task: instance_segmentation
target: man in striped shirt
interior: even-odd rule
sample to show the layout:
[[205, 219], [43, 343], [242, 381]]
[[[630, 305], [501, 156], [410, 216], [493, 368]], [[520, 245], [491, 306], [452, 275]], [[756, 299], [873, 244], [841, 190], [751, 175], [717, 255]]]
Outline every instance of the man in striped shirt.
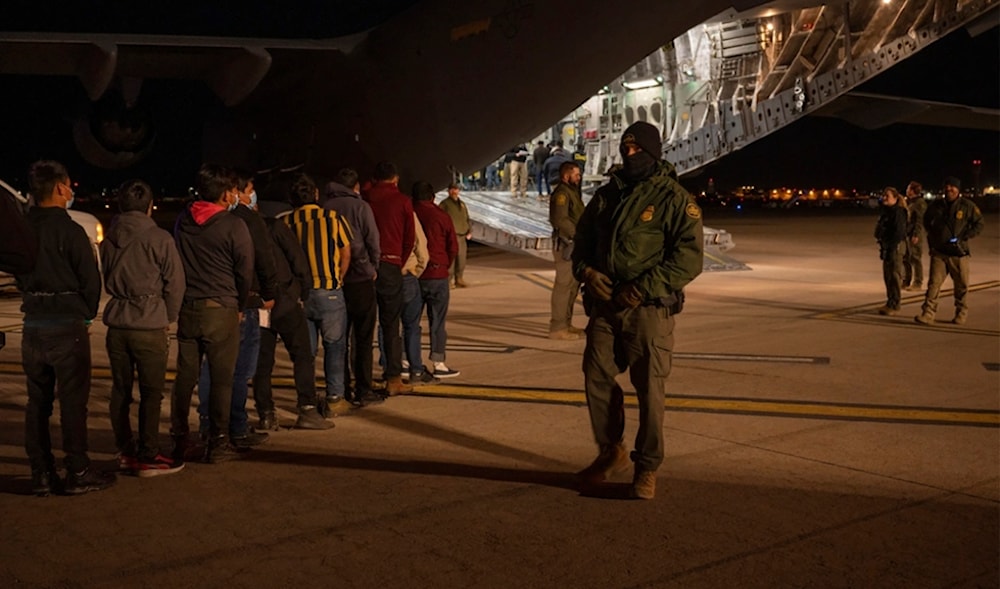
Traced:
[[319, 191], [313, 180], [305, 174], [300, 174], [292, 184], [289, 199], [295, 210], [284, 218], [305, 252], [313, 278], [313, 288], [305, 303], [306, 316], [311, 324], [310, 339], [313, 355], [317, 352], [318, 334], [322, 337], [324, 350], [324, 370], [327, 405], [337, 403], [344, 397], [345, 384], [346, 307], [342, 291], [343, 279], [350, 264], [350, 226], [332, 210], [326, 210], [317, 204]]

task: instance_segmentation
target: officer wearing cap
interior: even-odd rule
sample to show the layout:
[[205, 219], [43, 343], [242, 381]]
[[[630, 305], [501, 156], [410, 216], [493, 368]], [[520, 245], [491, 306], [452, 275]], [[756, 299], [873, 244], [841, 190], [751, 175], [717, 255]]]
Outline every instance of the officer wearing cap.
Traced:
[[572, 258], [574, 274], [584, 285], [584, 304], [589, 320], [583, 366], [588, 407], [599, 456], [578, 475], [584, 487], [602, 482], [608, 477], [627, 468], [629, 459], [623, 443], [624, 423], [624, 397], [615, 377], [628, 368], [639, 401], [639, 426], [631, 459], [635, 464], [631, 496], [650, 500], [655, 494], [655, 472], [663, 460], [662, 422], [664, 413], [665, 382], [671, 368], [674, 316], [682, 310], [683, 288], [703, 270], [703, 238], [701, 211], [690, 194], [679, 184], [674, 166], [660, 158], [662, 149], [659, 131], [649, 123], [637, 122], [626, 129], [619, 144], [624, 164], [609, 171], [609, 182], [597, 190], [578, 222]]
[[951, 322], [960, 326], [967, 321], [968, 308], [966, 300], [969, 281], [969, 260], [970, 252], [968, 240], [980, 234], [984, 227], [982, 212], [972, 201], [960, 196], [960, 180], [949, 176], [945, 181], [945, 198], [930, 203], [924, 216], [924, 222], [930, 254], [930, 263], [928, 285], [921, 313], [914, 318], [917, 323], [928, 325], [933, 324], [937, 310], [940, 290], [946, 276], [950, 276], [954, 285], [955, 315]]

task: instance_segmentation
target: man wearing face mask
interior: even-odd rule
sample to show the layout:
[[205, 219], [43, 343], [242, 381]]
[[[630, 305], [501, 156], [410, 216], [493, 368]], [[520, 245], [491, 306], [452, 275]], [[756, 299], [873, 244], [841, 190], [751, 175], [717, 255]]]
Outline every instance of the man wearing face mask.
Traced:
[[236, 175], [230, 169], [214, 164], [202, 164], [196, 179], [196, 186], [200, 200], [192, 203], [177, 218], [174, 235], [185, 271], [186, 289], [179, 317], [177, 334], [178, 348], [176, 378], [172, 396], [171, 431], [175, 444], [173, 459], [183, 458], [187, 447], [191, 395], [197, 383], [202, 356], [206, 359], [210, 376], [208, 441], [202, 460], [211, 463], [237, 458], [241, 449], [228, 440], [234, 372], [240, 348], [239, 338], [241, 311], [247, 307], [254, 271], [254, 254], [253, 243], [246, 223], [229, 212], [238, 205], [239, 197]]
[[577, 225], [572, 256], [574, 274], [584, 285], [584, 307], [589, 319], [584, 359], [585, 387], [593, 432], [600, 451], [598, 457], [578, 475], [584, 489], [604, 482], [609, 477], [626, 469], [630, 457], [623, 444], [624, 422], [624, 395], [615, 377], [628, 369], [639, 402], [639, 426], [631, 459], [635, 465], [631, 493], [634, 498], [651, 499], [655, 496], [656, 471], [663, 459], [663, 426], [665, 382], [670, 372], [674, 317], [682, 308], [683, 288], [702, 272], [703, 242], [701, 211], [689, 193], [679, 184], [674, 166], [660, 158], [662, 147], [658, 129], [646, 122], [636, 122], [625, 130], [619, 147], [625, 165], [610, 171], [610, 181], [599, 189], [585, 209]]
[[[246, 407], [249, 392], [248, 383], [256, 371], [260, 342], [260, 310], [269, 310], [273, 307], [277, 289], [278, 277], [272, 238], [265, 223], [256, 210], [257, 198], [251, 173], [244, 170], [234, 170], [237, 178], [238, 200], [231, 213], [243, 220], [249, 230], [254, 252], [254, 272], [247, 304], [240, 322], [239, 339], [239, 350], [233, 382], [229, 434], [231, 442], [238, 447], [251, 447], [265, 442], [270, 437], [267, 433], [255, 431], [250, 425]], [[209, 429], [209, 402], [210, 376], [207, 363], [203, 363], [199, 380], [199, 403], [200, 433], [205, 436]]]
[[15, 275], [23, 298], [24, 326], [22, 344], [22, 365], [27, 383], [27, 404], [25, 418], [25, 447], [32, 470], [32, 492], [41, 496], [61, 490], [62, 483], [56, 471], [49, 428], [57, 387], [66, 470], [65, 492], [75, 494], [104, 489], [114, 484], [115, 476], [91, 469], [88, 454], [87, 407], [91, 380], [91, 351], [88, 326], [97, 313], [101, 290], [101, 282], [97, 263], [85, 231], [66, 212], [74, 197], [66, 167], [55, 161], [38, 161], [29, 170], [29, 182], [36, 204], [27, 214], [27, 221], [37, 240], [37, 260], [32, 271]]

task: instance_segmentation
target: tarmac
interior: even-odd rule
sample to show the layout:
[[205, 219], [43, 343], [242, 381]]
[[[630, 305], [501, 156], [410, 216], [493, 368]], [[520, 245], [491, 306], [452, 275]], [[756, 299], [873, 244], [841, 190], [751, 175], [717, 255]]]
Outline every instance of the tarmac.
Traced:
[[[552, 265], [540, 259], [479, 246], [471, 248], [466, 288], [452, 290], [447, 363], [462, 375], [336, 418], [335, 430], [293, 431], [294, 401], [287, 355], [279, 351], [277, 400], [283, 428], [242, 460], [217, 465], [189, 464], [177, 475], [141, 479], [122, 475], [110, 490], [74, 497], [32, 497], [23, 445], [24, 383], [20, 368], [19, 299], [0, 298], [0, 328], [9, 335], [0, 357], [0, 587], [617, 587], [996, 587], [1000, 584], [1000, 227], [996, 214], [987, 215], [986, 232], [972, 242], [970, 313], [966, 326], [951, 325], [951, 291], [946, 289], [935, 326], [914, 324], [923, 293], [905, 292], [902, 313], [890, 318], [875, 313], [885, 301], [872, 212], [799, 214], [759, 211], [723, 216], [709, 209], [705, 223], [731, 231], [738, 246], [729, 254], [752, 267], [749, 271], [704, 273], [687, 289], [687, 306], [677, 319], [675, 361], [668, 385], [664, 431], [667, 454], [652, 501], [626, 500], [630, 472], [594, 494], [580, 495], [572, 475], [596, 456], [582, 389], [581, 341], [547, 340]], [[107, 409], [110, 386], [103, 327], [96, 321], [91, 331], [95, 366], [90, 408], [91, 456], [97, 466], [112, 467], [114, 451]], [[636, 432], [635, 408], [628, 409], [627, 444]], [[165, 401], [161, 434], [166, 442], [170, 404]], [[54, 445], [61, 460], [57, 417], [53, 418]], [[586, 324], [579, 305], [576, 326]]]

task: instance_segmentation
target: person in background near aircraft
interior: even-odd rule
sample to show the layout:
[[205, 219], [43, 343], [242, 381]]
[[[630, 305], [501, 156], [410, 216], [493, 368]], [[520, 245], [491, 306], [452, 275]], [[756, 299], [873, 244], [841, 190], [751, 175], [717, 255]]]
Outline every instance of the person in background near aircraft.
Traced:
[[879, 246], [879, 256], [882, 261], [883, 277], [886, 289], [887, 301], [885, 305], [878, 309], [878, 314], [892, 316], [899, 311], [901, 303], [902, 261], [905, 250], [907, 213], [905, 200], [894, 187], [886, 187], [883, 192], [879, 218], [874, 233]]
[[922, 185], [918, 182], [912, 180], [908, 185], [906, 191], [908, 215], [906, 249], [903, 262], [903, 289], [911, 291], [918, 291], [922, 289], [923, 279], [922, 257], [926, 242], [926, 231], [923, 224], [923, 219], [927, 209], [927, 202], [924, 198]]
[[946, 276], [950, 276], [954, 285], [955, 315], [951, 322], [959, 326], [965, 324], [968, 313], [967, 296], [969, 280], [969, 261], [970, 251], [968, 241], [981, 233], [984, 227], [983, 215], [978, 207], [972, 201], [960, 196], [960, 180], [949, 176], [945, 181], [945, 198], [933, 201], [928, 205], [924, 220], [930, 254], [928, 286], [920, 315], [914, 317], [917, 324], [932, 325], [937, 311], [940, 290]]
[[563, 141], [557, 141], [551, 153], [544, 163], [543, 168], [544, 173], [550, 186], [554, 186], [561, 181], [561, 167], [563, 163], [572, 161], [571, 156], [567, 153], [563, 147]]
[[254, 246], [247, 224], [230, 212], [240, 205], [236, 173], [218, 164], [203, 164], [197, 173], [196, 186], [200, 200], [193, 202], [180, 214], [175, 226], [174, 235], [184, 268], [186, 289], [178, 321], [177, 337], [178, 347], [176, 377], [173, 389], [171, 418], [174, 447], [173, 460], [183, 460], [187, 452], [189, 428], [188, 420], [193, 390], [197, 384], [203, 358], [207, 362], [210, 378], [208, 439], [202, 458], [203, 462], [214, 463], [239, 457], [245, 449], [234, 446], [229, 439], [234, 374], [240, 349], [240, 323], [249, 298], [254, 270]]
[[[15, 276], [22, 298], [24, 321], [22, 344], [22, 365], [27, 383], [27, 403], [25, 417], [25, 447], [32, 471], [32, 493], [41, 496], [62, 490], [72, 495], [108, 488], [115, 483], [114, 474], [92, 470], [88, 453], [87, 408], [91, 382], [91, 352], [88, 326], [97, 313], [102, 281], [87, 233], [66, 213], [75, 198], [66, 168], [56, 161], [37, 161], [28, 171], [29, 183], [36, 205], [29, 210], [26, 220], [37, 240], [37, 260], [32, 270]], [[48, 427], [58, 387], [64, 461], [67, 472], [64, 488], [56, 470]]]
[[311, 324], [309, 332], [312, 352], [315, 356], [321, 337], [324, 351], [325, 400], [328, 406], [336, 407], [342, 400], [346, 391], [345, 372], [347, 311], [342, 289], [343, 280], [351, 261], [351, 227], [333, 210], [322, 209], [318, 204], [319, 190], [310, 176], [300, 173], [291, 186], [289, 199], [295, 210], [283, 219], [295, 235], [309, 262], [313, 281], [311, 293], [305, 303], [306, 316]]
[[376, 165], [374, 176], [375, 182], [365, 196], [373, 211], [380, 238], [380, 258], [376, 283], [376, 292], [378, 303], [379, 322], [383, 336], [386, 392], [389, 396], [412, 392], [412, 387], [402, 382], [402, 340], [400, 334], [400, 316], [403, 303], [402, 266], [414, 246], [414, 214], [411, 199], [401, 193], [398, 187], [399, 176], [395, 164], [383, 162]]
[[[262, 310], [270, 312], [277, 294], [277, 272], [273, 242], [265, 223], [257, 211], [257, 197], [251, 173], [241, 170], [235, 170], [238, 193], [238, 206], [231, 211], [246, 224], [251, 236], [254, 252], [254, 272], [247, 304], [243, 311], [239, 334], [239, 350], [233, 380], [229, 433], [231, 443], [240, 448], [248, 448], [265, 442], [269, 435], [264, 432], [258, 432], [250, 425], [246, 407], [249, 393], [248, 383], [256, 371], [260, 347], [260, 314]], [[200, 432], [204, 437], [209, 431], [208, 401], [208, 391], [210, 387], [210, 376], [207, 365], [203, 364], [199, 381], [199, 404]]]
[[632, 460], [635, 464], [631, 493], [634, 498], [651, 499], [655, 496], [655, 473], [663, 459], [663, 425], [665, 385], [671, 366], [674, 318], [683, 306], [683, 288], [703, 271], [703, 235], [701, 211], [690, 194], [679, 184], [674, 166], [662, 159], [660, 131], [646, 122], [636, 122], [624, 131], [619, 148], [625, 165], [610, 172], [611, 179], [595, 193], [578, 222], [572, 258], [576, 278], [585, 284], [584, 307], [590, 319], [583, 362], [586, 393], [593, 432], [601, 452], [591, 465], [578, 473], [584, 491], [627, 467], [629, 457], [624, 446], [624, 395], [615, 377], [627, 368], [639, 401], [639, 425]]
[[0, 272], [13, 274], [30, 272], [33, 268], [36, 260], [38, 243], [29, 225], [24, 216], [20, 203], [12, 196], [5, 194], [0, 194]]
[[551, 296], [551, 315], [549, 329], [549, 339], [574, 340], [583, 336], [583, 331], [572, 326], [573, 311], [580, 288], [580, 282], [574, 277], [571, 259], [576, 227], [584, 208], [580, 190], [581, 176], [580, 168], [572, 161], [564, 161], [560, 167], [560, 180], [556, 185], [549, 203], [549, 219], [553, 229], [553, 255], [556, 272], [555, 281]]
[[458, 186], [453, 183], [448, 186], [448, 196], [438, 206], [450, 216], [458, 239], [458, 252], [450, 269], [449, 276], [454, 287], [464, 288], [468, 286], [464, 279], [464, 271], [466, 266], [467, 252], [467, 243], [471, 238], [471, 223], [467, 205], [460, 199]]
[[510, 164], [510, 191], [514, 197], [525, 197], [526, 193], [528, 176], [527, 171], [527, 164], [528, 152], [524, 146], [520, 145], [512, 149]]
[[268, 320], [262, 321], [259, 353], [253, 381], [253, 394], [259, 417], [259, 428], [263, 430], [278, 429], [278, 423], [272, 393], [271, 378], [273, 370], [277, 337], [280, 336], [292, 363], [293, 376], [297, 397], [298, 418], [293, 426], [297, 429], [322, 430], [334, 427], [333, 423], [325, 420], [318, 410], [315, 382], [315, 356], [312, 348], [309, 331], [310, 327], [304, 309], [313, 285], [312, 273], [306, 256], [296, 237], [285, 223], [272, 217], [265, 217], [264, 221], [273, 240], [278, 287], [274, 305], [266, 316]]
[[486, 190], [492, 191], [495, 190], [499, 190], [502, 186], [499, 171], [499, 160], [488, 164], [486, 171]]
[[[173, 240], [169, 233], [159, 228], [151, 217], [153, 206], [153, 194], [149, 185], [139, 179], [123, 183], [116, 194], [121, 213], [112, 222], [106, 238], [100, 245], [105, 287], [111, 297], [104, 310], [103, 321], [108, 327], [106, 342], [112, 377], [109, 411], [119, 457], [119, 469], [144, 478], [177, 472], [185, 466], [182, 460], [176, 461], [159, 454], [159, 424], [169, 349], [168, 327], [177, 321], [185, 289], [183, 266]], [[134, 436], [130, 421], [130, 409], [135, 372], [139, 381], [138, 440]]]
[[[373, 346], [377, 315], [376, 290], [377, 264], [381, 256], [379, 231], [370, 205], [361, 198], [358, 174], [353, 169], [346, 168], [339, 171], [335, 181], [328, 183], [325, 188], [326, 200], [323, 206], [328, 210], [336, 211], [340, 218], [346, 220], [352, 230], [351, 259], [344, 281], [343, 291], [346, 304], [348, 337], [345, 361], [345, 380], [349, 382], [353, 364], [354, 386], [353, 391], [348, 391], [347, 401], [362, 406], [383, 402], [384, 398], [373, 391]], [[346, 409], [334, 406], [327, 409], [335, 415]]]
[[421, 297], [426, 308], [429, 322], [431, 351], [430, 360], [433, 366], [433, 375], [437, 378], [448, 378], [460, 375], [459, 371], [449, 368], [445, 363], [446, 345], [447, 341], [446, 320], [450, 297], [448, 272], [453, 263], [458, 251], [458, 240], [454, 226], [449, 215], [434, 204], [434, 189], [428, 182], [417, 182], [413, 188], [414, 210], [427, 237], [428, 257], [427, 267], [419, 277]]
[[532, 158], [534, 165], [536, 180], [536, 187], [539, 197], [548, 195], [551, 190], [551, 185], [548, 181], [547, 177], [544, 173], [544, 164], [549, 155], [550, 151], [543, 141], [539, 140], [532, 154]]

